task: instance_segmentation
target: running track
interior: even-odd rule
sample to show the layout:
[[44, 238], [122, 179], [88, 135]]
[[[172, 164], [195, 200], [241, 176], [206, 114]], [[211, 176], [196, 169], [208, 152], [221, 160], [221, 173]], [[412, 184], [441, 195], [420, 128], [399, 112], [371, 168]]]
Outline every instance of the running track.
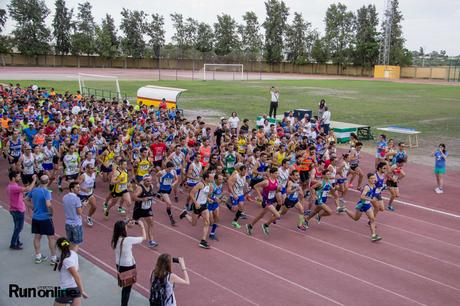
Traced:
[[[460, 172], [450, 172], [446, 175], [445, 194], [437, 195], [433, 192], [434, 180], [432, 168], [410, 164], [405, 167], [407, 176], [400, 185], [402, 197], [395, 203], [397, 211], [380, 213], [377, 220], [378, 232], [385, 239], [372, 245], [366, 218], [355, 223], [344, 214], [324, 218], [320, 225], [312, 220], [310, 228], [306, 233], [297, 231], [295, 227], [297, 215], [291, 211], [276, 225], [272, 225], [270, 237], [264, 236], [258, 223], [253, 237], [247, 236], [244, 230], [235, 230], [229, 225], [233, 215], [221, 207], [222, 222], [217, 232], [220, 241], [211, 243], [211, 250], [202, 250], [197, 246], [201, 232], [200, 221], [194, 229], [185, 221], [179, 222], [177, 227], [170, 227], [163, 203], [158, 202], [154, 208], [156, 240], [161, 244], [153, 251], [144, 245], [135, 248], [134, 252], [140, 276], [136, 289], [146, 296], [149, 276], [158, 255], [163, 252], [185, 257], [192, 286], [176, 286], [176, 298], [181, 305], [376, 305], [459, 305], [460, 297], [460, 187]], [[103, 219], [101, 207], [108, 187], [99, 180], [96, 191], [98, 203], [94, 228], [85, 228], [84, 243], [79, 251], [81, 255], [115, 276], [114, 257], [110, 244], [113, 223], [119, 216], [113, 210], [109, 222]], [[63, 210], [60, 204], [62, 196], [55, 189], [53, 203], [56, 208], [54, 220], [57, 234], [65, 234]], [[359, 194], [352, 191], [347, 195], [347, 206], [352, 209]], [[372, 157], [367, 154], [362, 162], [363, 169], [371, 169], [373, 165]], [[252, 202], [248, 207], [249, 219], [257, 213], [258, 209]], [[182, 194], [179, 203], [174, 203], [176, 220], [184, 199]], [[5, 174], [1, 179], [5, 187], [7, 182], [5, 161], [0, 161]], [[0, 196], [1, 205], [6, 206], [6, 195], [2, 192]], [[180, 273], [178, 267], [174, 267], [175, 272]]]

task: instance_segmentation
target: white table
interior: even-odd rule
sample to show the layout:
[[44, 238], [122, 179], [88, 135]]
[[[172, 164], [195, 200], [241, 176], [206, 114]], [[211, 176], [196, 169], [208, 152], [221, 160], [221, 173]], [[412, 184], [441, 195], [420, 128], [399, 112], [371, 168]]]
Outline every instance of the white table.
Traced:
[[[418, 141], [418, 134], [422, 133], [413, 129], [404, 128], [400, 127], [383, 127], [381, 128], [375, 128], [378, 130], [395, 133], [404, 134], [408, 136], [409, 148], [415, 148], [419, 146]], [[412, 137], [414, 137], [414, 142], [412, 141]]]

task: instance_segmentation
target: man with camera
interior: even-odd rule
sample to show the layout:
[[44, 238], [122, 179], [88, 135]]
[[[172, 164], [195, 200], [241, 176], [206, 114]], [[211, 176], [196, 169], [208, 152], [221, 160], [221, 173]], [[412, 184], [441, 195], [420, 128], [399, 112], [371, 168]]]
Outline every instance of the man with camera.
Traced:
[[270, 105], [269, 113], [269, 117], [272, 117], [272, 112], [273, 114], [273, 118], [276, 118], [276, 113], [278, 106], [280, 93], [278, 89], [273, 86], [270, 89], [271, 100]]

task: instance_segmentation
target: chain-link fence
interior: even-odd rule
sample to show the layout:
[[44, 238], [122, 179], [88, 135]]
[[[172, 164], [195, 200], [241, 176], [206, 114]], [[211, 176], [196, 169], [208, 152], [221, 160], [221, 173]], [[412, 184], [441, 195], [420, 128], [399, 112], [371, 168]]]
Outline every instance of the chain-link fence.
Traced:
[[449, 82], [460, 82], [460, 60], [451, 60], [449, 63], [448, 71], [447, 73]]

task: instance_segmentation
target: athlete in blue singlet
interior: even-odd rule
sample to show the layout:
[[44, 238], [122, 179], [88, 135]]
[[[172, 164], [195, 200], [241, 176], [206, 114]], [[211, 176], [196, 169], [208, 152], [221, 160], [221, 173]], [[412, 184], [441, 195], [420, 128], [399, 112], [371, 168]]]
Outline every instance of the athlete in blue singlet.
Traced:
[[386, 162], [380, 162], [377, 166], [377, 170], [375, 174], [376, 178], [376, 181], [374, 191], [373, 198], [371, 202], [374, 208], [374, 218], [376, 218], [379, 211], [384, 211], [384, 206], [383, 199], [381, 195], [381, 194], [385, 189], [386, 187], [385, 180], [387, 168], [388, 167]]
[[216, 235], [216, 231], [220, 217], [219, 208], [219, 204], [223, 204], [225, 202], [223, 196], [223, 185], [224, 177], [222, 174], [218, 174], [215, 176], [215, 180], [213, 184], [213, 189], [212, 193], [210, 197], [211, 201], [208, 204], [208, 209], [210, 213], [210, 220], [211, 228], [209, 236], [210, 240], [218, 240]]
[[174, 169], [174, 164], [171, 162], [166, 162], [166, 169], [161, 170], [158, 174], [159, 188], [159, 194], [164, 202], [165, 202], [167, 206], [166, 210], [172, 226], [174, 226], [176, 223], [172, 215], [171, 209], [172, 205], [171, 200], [169, 196], [173, 188], [177, 183], [178, 181], [176, 173]]
[[322, 217], [329, 216], [332, 212], [330, 208], [326, 204], [327, 199], [329, 195], [333, 188], [331, 181], [331, 171], [328, 169], [324, 169], [322, 173], [323, 178], [322, 182], [316, 182], [310, 187], [311, 189], [312, 198], [315, 200], [315, 207], [313, 211], [305, 219], [305, 227], [309, 228], [309, 220], [315, 216], [316, 216], [316, 220], [319, 225]]

